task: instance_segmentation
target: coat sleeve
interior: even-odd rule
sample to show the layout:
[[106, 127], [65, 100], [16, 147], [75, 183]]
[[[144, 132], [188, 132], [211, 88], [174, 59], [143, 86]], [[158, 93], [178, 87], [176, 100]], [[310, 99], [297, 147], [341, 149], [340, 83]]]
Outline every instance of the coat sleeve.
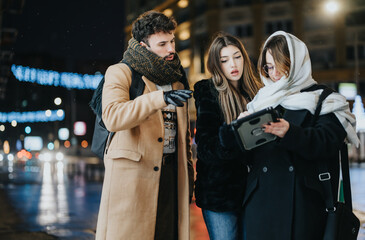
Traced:
[[133, 100], [130, 100], [129, 91], [131, 83], [131, 72], [127, 65], [123, 64], [116, 64], [109, 67], [106, 72], [102, 96], [102, 118], [105, 125], [109, 131], [114, 132], [132, 128], [137, 126], [149, 116], [159, 110], [167, 106], [163, 98], [163, 92], [162, 90], [150, 92], [137, 97]]
[[[223, 164], [227, 161], [237, 158], [240, 154], [244, 154], [239, 149], [235, 148], [231, 149], [222, 147], [218, 137], [219, 127], [223, 124], [220, 107], [216, 96], [215, 96], [210, 88], [208, 80], [203, 80], [196, 83], [194, 87], [194, 95], [197, 114], [196, 127], [196, 138], [198, 159], [208, 164]], [[236, 141], [233, 138], [232, 141]]]
[[189, 111], [187, 109], [187, 125], [186, 140], [187, 162], [189, 186], [189, 202], [191, 203], [193, 195], [194, 189], [194, 180], [195, 175], [193, 163], [192, 159], [192, 155], [191, 144], [190, 145], [191, 140], [190, 125]]
[[337, 154], [346, 136], [346, 132], [337, 118], [333, 113], [320, 116], [313, 127], [301, 127], [290, 123], [289, 129], [285, 136], [280, 140], [280, 146], [298, 155], [302, 158], [307, 160], [322, 159]]

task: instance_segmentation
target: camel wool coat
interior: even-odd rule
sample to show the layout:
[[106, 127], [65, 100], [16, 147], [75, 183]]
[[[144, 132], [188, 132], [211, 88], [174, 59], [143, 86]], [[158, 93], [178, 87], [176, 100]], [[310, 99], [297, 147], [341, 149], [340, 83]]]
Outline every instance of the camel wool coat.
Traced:
[[[96, 239], [121, 240], [154, 240], [159, 185], [163, 152], [164, 122], [161, 109], [167, 106], [164, 100], [162, 90], [157, 90], [155, 84], [143, 76], [142, 78], [145, 83], [145, 88], [142, 95], [131, 101], [129, 99], [129, 90], [131, 83], [131, 71], [128, 66], [122, 63], [118, 63], [109, 67], [106, 72], [102, 98], [102, 118], [107, 129], [112, 132], [116, 132], [104, 156], [105, 173], [96, 233]], [[179, 240], [189, 239], [189, 194], [192, 190], [193, 178], [193, 170], [191, 158], [189, 123], [187, 103], [182, 107], [176, 107], [178, 127], [177, 131], [178, 189], [178, 234]], [[183, 83], [176, 82], [172, 84], [172, 89], [183, 89]]]

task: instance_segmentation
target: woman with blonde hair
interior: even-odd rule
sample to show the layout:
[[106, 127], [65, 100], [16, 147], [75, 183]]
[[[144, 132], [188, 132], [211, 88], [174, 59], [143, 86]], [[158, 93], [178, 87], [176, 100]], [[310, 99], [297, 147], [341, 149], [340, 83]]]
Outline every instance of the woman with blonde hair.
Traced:
[[283, 116], [276, 121], [264, 125], [265, 132], [276, 135], [278, 139], [249, 151], [251, 157], [248, 162], [250, 169], [247, 179], [247, 186], [243, 202], [244, 212], [244, 239], [251, 240], [261, 239], [300, 240], [319, 240], [323, 239], [327, 213], [326, 208], [326, 194], [322, 182], [320, 166], [325, 165], [328, 170], [325, 174], [332, 183], [333, 196], [337, 196], [339, 176], [339, 150], [346, 137], [350, 143], [359, 144], [355, 129], [355, 119], [345, 98], [337, 93], [331, 93], [323, 102], [318, 118], [314, 117], [319, 97], [323, 90], [319, 88], [316, 81], [312, 78], [311, 63], [307, 47], [301, 40], [291, 34], [281, 31], [273, 33], [266, 41], [259, 58], [258, 65], [260, 76], [265, 85], [247, 106], [248, 112], [252, 113], [272, 106]]
[[197, 158], [197, 179], [195, 183], [196, 205], [202, 209], [203, 215], [208, 231], [211, 240], [221, 239], [228, 240], [235, 240], [242, 236], [242, 221], [241, 208], [246, 184], [247, 168], [245, 163], [246, 157], [240, 150], [233, 139], [225, 139], [228, 124], [237, 118], [241, 112], [246, 111], [246, 105], [255, 95], [262, 85], [256, 77], [247, 53], [242, 43], [234, 36], [224, 33], [219, 33], [214, 39], [210, 46], [208, 53], [207, 68], [211, 74], [211, 79], [201, 80], [194, 85], [194, 95], [197, 114], [196, 128]]

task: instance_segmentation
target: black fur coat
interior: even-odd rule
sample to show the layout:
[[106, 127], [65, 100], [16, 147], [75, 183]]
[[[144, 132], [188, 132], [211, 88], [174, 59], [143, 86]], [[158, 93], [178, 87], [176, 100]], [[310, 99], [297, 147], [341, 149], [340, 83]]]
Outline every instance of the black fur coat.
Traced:
[[246, 184], [247, 170], [245, 162], [247, 157], [238, 148], [233, 137], [231, 146], [223, 147], [219, 140], [218, 132], [220, 127], [224, 122], [223, 114], [218, 99], [218, 93], [211, 80], [201, 80], [194, 85], [194, 96], [197, 113], [196, 130], [197, 156], [198, 158], [196, 167], [197, 173], [197, 179], [195, 183], [195, 193], [197, 206], [207, 210], [222, 212], [223, 211], [230, 211], [239, 209], [242, 205], [243, 198]]

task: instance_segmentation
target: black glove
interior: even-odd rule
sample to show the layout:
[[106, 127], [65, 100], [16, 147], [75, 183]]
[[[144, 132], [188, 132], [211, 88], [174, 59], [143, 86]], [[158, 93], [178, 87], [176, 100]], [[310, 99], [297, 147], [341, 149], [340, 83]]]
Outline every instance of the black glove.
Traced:
[[185, 102], [190, 98], [192, 97], [192, 91], [190, 90], [172, 90], [164, 92], [164, 100], [166, 103], [167, 104], [171, 104], [175, 106], [180, 107], [184, 106], [183, 102]]
[[219, 129], [219, 140], [221, 145], [225, 148], [230, 149], [235, 148], [239, 148], [239, 146], [236, 140], [236, 138], [234, 134], [234, 131], [231, 125], [226, 125], [228, 124], [224, 123], [223, 124]]

